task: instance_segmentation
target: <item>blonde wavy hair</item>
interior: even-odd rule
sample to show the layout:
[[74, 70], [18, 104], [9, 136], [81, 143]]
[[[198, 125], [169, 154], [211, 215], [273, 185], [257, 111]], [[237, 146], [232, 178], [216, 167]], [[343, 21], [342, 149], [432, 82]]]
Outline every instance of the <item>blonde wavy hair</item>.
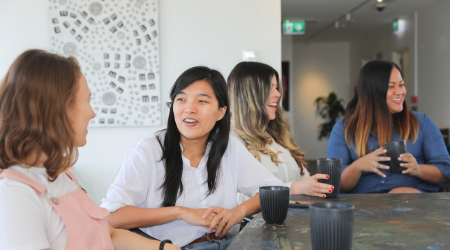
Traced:
[[305, 151], [301, 151], [294, 141], [288, 120], [284, 111], [280, 104], [281, 100], [277, 102], [276, 118], [270, 121], [266, 108], [271, 90], [271, 81], [274, 76], [276, 78], [279, 92], [283, 93], [278, 74], [273, 68], [263, 63], [251, 62], [241, 62], [234, 67], [227, 80], [228, 90], [230, 98], [231, 113], [234, 121], [234, 128], [245, 143], [246, 148], [261, 162], [260, 153], [270, 156], [272, 161], [278, 166], [279, 161], [277, 155], [281, 152], [274, 152], [266, 148], [267, 144], [271, 145], [273, 141], [267, 134], [271, 136], [275, 142], [288, 149], [300, 168], [300, 172], [303, 177], [304, 171], [303, 166], [307, 167], [307, 163], [304, 157]]

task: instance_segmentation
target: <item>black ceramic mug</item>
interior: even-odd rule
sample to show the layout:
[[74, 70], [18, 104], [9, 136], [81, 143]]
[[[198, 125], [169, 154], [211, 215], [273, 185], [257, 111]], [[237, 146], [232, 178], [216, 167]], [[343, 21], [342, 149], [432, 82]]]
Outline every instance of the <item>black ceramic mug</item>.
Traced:
[[398, 161], [398, 156], [399, 158], [400, 154], [407, 153], [407, 145], [405, 140], [400, 140], [402, 141], [396, 141], [385, 143], [385, 147], [387, 151], [387, 156], [391, 158], [390, 163], [391, 167], [390, 168], [392, 172], [396, 173], [400, 173], [404, 170], [406, 170], [406, 168], [400, 166], [400, 163], [405, 163], [402, 161]]
[[332, 158], [321, 158], [317, 160], [317, 173], [326, 174], [329, 176], [329, 179], [319, 179], [319, 182], [329, 184], [334, 186], [332, 193], [327, 193], [326, 196], [328, 198], [333, 197], [337, 197], [339, 194], [341, 179], [342, 159]]
[[260, 203], [262, 215], [264, 220], [268, 223], [274, 223], [279, 224], [283, 223], [287, 216], [288, 207], [290, 198], [290, 191], [289, 187], [281, 186], [264, 186], [259, 188]]
[[350, 250], [352, 245], [354, 217], [354, 206], [348, 203], [332, 202], [320, 202], [311, 204], [309, 210], [310, 219], [311, 241], [313, 250]]

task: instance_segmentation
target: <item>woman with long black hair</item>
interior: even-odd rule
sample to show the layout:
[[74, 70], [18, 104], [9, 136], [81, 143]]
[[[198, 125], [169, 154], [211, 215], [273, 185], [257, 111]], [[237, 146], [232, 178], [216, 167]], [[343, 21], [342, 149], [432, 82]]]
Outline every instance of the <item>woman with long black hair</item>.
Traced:
[[[144, 139], [128, 151], [117, 178], [108, 191], [102, 205], [111, 212], [108, 221], [117, 228], [140, 228], [146, 233], [158, 239], [170, 239], [177, 245], [186, 249], [223, 249], [232, 241], [227, 235], [228, 231], [232, 235], [238, 232], [239, 224], [245, 216], [252, 215], [260, 210], [258, 190], [260, 186], [275, 185], [279, 186], [283, 184], [268, 171], [261, 167], [260, 163], [235, 139], [229, 137], [230, 127], [230, 114], [228, 108], [229, 104], [225, 79], [219, 72], [205, 67], [194, 67], [185, 71], [176, 81], [170, 93], [171, 102], [167, 128], [159, 132], [156, 136]], [[253, 198], [237, 206], [236, 195], [239, 191]]]
[[[439, 130], [427, 115], [409, 110], [405, 101], [406, 90], [400, 68], [392, 62], [375, 60], [368, 63], [361, 69], [359, 79], [355, 87], [354, 96], [347, 106], [346, 116], [334, 126], [328, 144], [328, 158], [342, 158], [341, 191], [352, 193], [405, 193], [436, 192], [440, 189], [438, 184], [448, 181], [450, 177], [450, 158]], [[407, 141], [407, 153], [401, 155], [398, 160], [405, 161], [399, 165], [406, 168], [402, 173], [394, 173], [390, 171], [390, 158], [385, 156], [384, 144], [388, 142], [402, 140]]]

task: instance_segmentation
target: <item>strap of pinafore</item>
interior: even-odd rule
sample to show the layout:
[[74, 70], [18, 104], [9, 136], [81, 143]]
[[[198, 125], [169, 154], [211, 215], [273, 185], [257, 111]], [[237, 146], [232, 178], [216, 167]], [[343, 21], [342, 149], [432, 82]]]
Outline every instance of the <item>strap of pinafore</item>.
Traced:
[[76, 181], [76, 179], [75, 175], [68, 170], [65, 171], [65, 172], [68, 177], [73, 181]]
[[36, 191], [39, 195], [44, 193], [46, 191], [46, 187], [42, 184], [18, 172], [10, 169], [4, 169], [0, 171], [0, 179], [7, 178], [13, 179], [28, 185]]

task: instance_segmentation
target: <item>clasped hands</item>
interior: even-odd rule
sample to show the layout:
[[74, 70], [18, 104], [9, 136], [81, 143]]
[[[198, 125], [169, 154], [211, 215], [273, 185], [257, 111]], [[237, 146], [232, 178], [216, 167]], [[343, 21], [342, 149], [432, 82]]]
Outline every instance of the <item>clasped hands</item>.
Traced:
[[222, 237], [226, 235], [232, 226], [241, 223], [245, 216], [245, 213], [242, 208], [238, 206], [232, 209], [223, 209], [225, 208], [211, 206], [207, 209], [192, 209], [186, 208], [182, 219], [188, 223], [192, 225], [203, 226], [211, 233], [214, 229], [217, 237]]
[[[379, 156], [388, 152], [384, 148], [380, 148], [368, 154], [366, 156], [362, 157], [356, 161], [357, 165], [359, 170], [365, 172], [373, 172], [383, 177], [387, 177], [382, 172], [377, 169], [389, 169], [389, 166], [383, 165], [377, 162], [384, 161], [391, 161], [390, 157]], [[409, 174], [416, 177], [420, 176], [421, 172], [421, 168], [412, 154], [408, 153], [404, 153], [399, 156], [398, 160], [405, 162], [400, 164], [401, 167], [405, 167], [407, 169], [402, 171], [403, 174]]]

